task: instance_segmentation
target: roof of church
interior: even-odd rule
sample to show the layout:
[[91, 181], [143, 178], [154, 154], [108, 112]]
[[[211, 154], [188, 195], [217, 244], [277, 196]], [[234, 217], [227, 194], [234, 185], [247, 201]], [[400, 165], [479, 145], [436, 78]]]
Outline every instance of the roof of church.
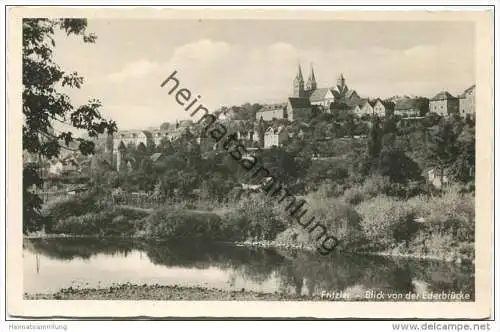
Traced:
[[312, 107], [308, 98], [301, 98], [293, 97], [289, 97], [288, 99], [290, 104], [292, 108], [307, 108]]
[[350, 98], [355, 94], [356, 94], [358, 93], [354, 90], [348, 90], [346, 94], [347, 99], [348, 98]]
[[313, 91], [310, 96], [309, 99], [311, 102], [315, 102], [324, 100], [327, 93], [331, 91], [333, 95], [333, 91], [331, 89], [327, 88], [320, 88]]
[[455, 99], [455, 97], [448, 92], [447, 91], [443, 91], [439, 93], [433, 98], [430, 100], [442, 100]]
[[303, 79], [301, 67], [299, 63], [298, 70], [298, 71], [295, 79], [298, 80], [303, 81]]

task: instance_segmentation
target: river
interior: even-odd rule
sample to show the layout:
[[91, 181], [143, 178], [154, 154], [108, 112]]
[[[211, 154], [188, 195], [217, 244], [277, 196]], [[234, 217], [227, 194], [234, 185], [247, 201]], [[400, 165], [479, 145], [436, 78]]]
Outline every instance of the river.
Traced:
[[208, 244], [167, 244], [128, 241], [117, 239], [63, 238], [59, 239], [26, 239], [23, 244], [24, 288], [25, 293], [52, 293], [67, 287], [98, 288], [123, 283], [154, 285], [196, 286], [229, 290], [248, 290], [269, 293], [299, 294], [306, 297], [334, 294], [346, 294], [352, 299], [377, 300], [366, 294], [383, 293], [385, 301], [394, 296], [403, 297], [407, 294], [421, 294], [415, 299], [425, 301], [425, 293], [458, 293], [469, 294], [470, 299], [474, 300], [474, 265], [463, 264], [370, 256], [335, 254], [324, 257], [313, 252], [288, 251], [271, 249], [260, 249]]

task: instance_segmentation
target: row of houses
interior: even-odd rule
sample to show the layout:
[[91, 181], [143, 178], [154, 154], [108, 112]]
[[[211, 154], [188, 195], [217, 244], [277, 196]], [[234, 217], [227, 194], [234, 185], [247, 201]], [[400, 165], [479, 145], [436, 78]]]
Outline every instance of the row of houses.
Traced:
[[122, 143], [124, 146], [128, 146], [132, 145], [136, 147], [140, 145], [141, 143], [145, 146], [149, 146], [153, 144], [157, 146], [165, 139], [172, 142], [178, 139], [185, 132], [185, 128], [178, 128], [174, 130], [163, 130], [159, 129], [147, 130], [133, 130], [121, 131], [113, 136], [113, 147], [112, 149], [115, 154], [118, 150], [118, 148]]
[[330, 88], [317, 88], [316, 78], [312, 66], [307, 85], [304, 82], [300, 65], [293, 83], [293, 95], [287, 98], [286, 103], [265, 106], [256, 112], [255, 120], [271, 121], [275, 119], [285, 119], [289, 121], [304, 121], [312, 115], [313, 108], [327, 112], [335, 112], [339, 110], [350, 110], [359, 116], [374, 115], [381, 117], [392, 114], [405, 118], [412, 118], [424, 116], [428, 111], [444, 116], [455, 114], [463, 117], [475, 114], [475, 85], [468, 88], [461, 94], [456, 97], [445, 91], [439, 93], [430, 99], [424, 98], [403, 98], [396, 100], [367, 99], [360, 97], [356, 91], [351, 89], [347, 86], [345, 77], [341, 74], [337, 80], [337, 86]]
[[429, 111], [445, 116], [452, 114], [457, 114], [463, 117], [475, 114], [475, 92], [477, 86], [473, 85], [468, 88], [461, 94], [457, 97], [453, 96], [449, 92], [445, 91], [438, 93], [435, 97], [430, 100], [429, 105]]

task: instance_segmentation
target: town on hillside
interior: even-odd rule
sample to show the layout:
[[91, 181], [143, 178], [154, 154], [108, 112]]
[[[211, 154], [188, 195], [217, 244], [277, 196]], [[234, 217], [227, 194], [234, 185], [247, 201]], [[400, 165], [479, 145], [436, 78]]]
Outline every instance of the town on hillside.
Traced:
[[[314, 70], [312, 65], [306, 82], [299, 64], [290, 94], [282, 103], [270, 104], [247, 103], [241, 106], [221, 107], [213, 113], [250, 150], [280, 148], [294, 140], [311, 140], [317, 142], [366, 138], [374, 119], [383, 119], [387, 117], [394, 117], [400, 126], [421, 122], [430, 117], [459, 117], [473, 121], [475, 117], [475, 85], [468, 87], [462, 94], [455, 96], [446, 91], [442, 91], [429, 98], [425, 97], [396, 96], [386, 99], [361, 97], [356, 90], [349, 87], [345, 76], [341, 73], [332, 87], [318, 87]], [[59, 158], [42, 162], [44, 171], [49, 177], [57, 177], [64, 174], [82, 174], [83, 169], [89, 168], [91, 163], [119, 171], [123, 169], [131, 170], [137, 167], [137, 161], [127, 151], [132, 150], [142, 150], [149, 153], [150, 160], [155, 164], [166, 156], [160, 147], [165, 144], [171, 144], [185, 137], [194, 138], [188, 144], [198, 144], [202, 153], [221, 150], [217, 143], [191, 120], [182, 120], [175, 123], [163, 123], [159, 127], [133, 130], [120, 130], [112, 135], [102, 135], [95, 141], [98, 147], [97, 154], [90, 159], [77, 152], [73, 153], [67, 151]], [[313, 157], [317, 158], [328, 157], [328, 152], [316, 150]], [[36, 161], [36, 156], [27, 154], [24, 159], [26, 163]], [[434, 170], [430, 170], [428, 176], [434, 182]], [[70, 192], [74, 193], [81, 186], [71, 186]], [[342, 124], [345, 119], [352, 125]]]
[[[239, 106], [223, 107], [214, 112], [236, 135], [238, 139], [243, 141], [247, 148], [260, 149], [269, 149], [275, 147], [282, 147], [287, 141], [295, 139], [310, 139], [314, 135], [316, 140], [349, 139], [366, 137], [373, 119], [394, 116], [401, 126], [413, 122], [423, 121], [425, 117], [436, 116], [448, 117], [457, 116], [473, 120], [475, 115], [475, 84], [469, 87], [461, 94], [455, 97], [446, 91], [439, 92], [431, 98], [421, 97], [397, 96], [386, 99], [360, 97], [357, 91], [348, 87], [346, 79], [342, 73], [339, 76], [334, 87], [317, 88], [316, 75], [312, 66], [306, 83], [299, 64], [291, 95], [283, 103], [263, 105], [256, 103]], [[196, 135], [196, 141], [200, 146], [202, 152], [219, 149], [217, 144], [201, 130], [197, 130], [191, 120], [184, 120], [173, 124], [165, 123], [156, 128], [120, 131], [107, 140], [104, 153], [109, 164], [117, 170], [125, 163], [131, 169], [135, 160], [127, 159], [127, 148], [140, 148], [145, 149], [160, 145], [163, 140], [174, 142], [184, 135]], [[321, 137], [312, 134], [322, 125], [312, 119], [321, 114], [328, 114], [333, 119], [340, 116], [351, 117], [355, 123], [352, 129], [347, 131], [340, 127], [332, 128]], [[161, 157], [161, 153], [155, 151], [150, 157], [155, 162]]]

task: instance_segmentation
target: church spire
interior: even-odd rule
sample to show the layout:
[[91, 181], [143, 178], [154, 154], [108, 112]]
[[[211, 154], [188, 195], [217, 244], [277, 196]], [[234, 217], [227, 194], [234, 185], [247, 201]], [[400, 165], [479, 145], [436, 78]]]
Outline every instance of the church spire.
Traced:
[[298, 66], [298, 71], [296, 76], [294, 80], [293, 95], [293, 97], [305, 97], [304, 82], [302, 74], [302, 72], [300, 64]]
[[300, 63], [299, 62], [297, 76], [296, 75], [296, 80], [304, 82], [303, 81], [303, 79], [301, 67]]
[[311, 69], [310, 73], [306, 87], [308, 91], [313, 91], [317, 89], [317, 85], [314, 73], [313, 65], [311, 63]]
[[341, 73], [337, 81], [338, 86], [342, 88], [345, 86], [345, 79], [343, 75], [343, 73]]

